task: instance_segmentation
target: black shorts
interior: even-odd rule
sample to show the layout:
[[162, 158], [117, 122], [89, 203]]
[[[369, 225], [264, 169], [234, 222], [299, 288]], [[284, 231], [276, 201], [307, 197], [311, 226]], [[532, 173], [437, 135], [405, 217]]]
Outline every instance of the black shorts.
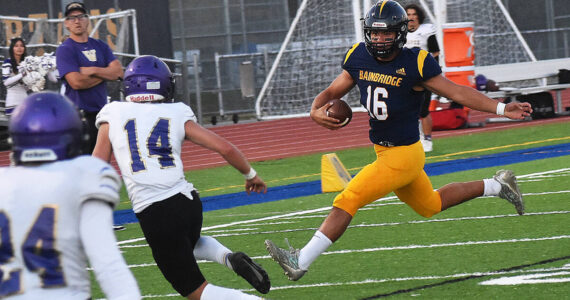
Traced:
[[432, 95], [431, 91], [430, 91], [426, 89], [423, 94], [424, 96], [424, 100], [423, 100], [420, 112], [420, 117], [423, 118], [427, 117], [429, 114], [429, 108], [431, 101], [431, 95]]
[[186, 297], [204, 283], [205, 279], [200, 270], [193, 253], [194, 248], [200, 236], [203, 218], [202, 213], [202, 204], [197, 192], [193, 190], [192, 195], [194, 199], [192, 201], [180, 193], [164, 200], [152, 204], [141, 212], [136, 214], [145, 237], [152, 251], [152, 255], [163, 275], [180, 295]]
[[93, 112], [81, 111], [85, 119], [85, 124], [84, 124], [86, 132], [89, 136], [89, 140], [83, 143], [83, 154], [87, 154], [89, 155], [93, 152], [97, 140], [98, 130], [96, 126], [95, 127], [96, 118], [98, 111]]

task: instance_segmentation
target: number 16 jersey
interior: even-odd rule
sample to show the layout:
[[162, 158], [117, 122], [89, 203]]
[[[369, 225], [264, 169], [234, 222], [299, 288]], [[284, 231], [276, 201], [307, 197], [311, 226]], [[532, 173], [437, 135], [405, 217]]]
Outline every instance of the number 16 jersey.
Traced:
[[341, 67], [348, 72], [359, 87], [361, 97], [359, 102], [369, 111], [370, 121], [370, 139], [373, 143], [385, 146], [399, 146], [413, 144], [419, 140], [419, 130], [418, 123], [420, 107], [423, 100], [423, 91], [414, 91], [413, 87], [428, 79], [441, 74], [441, 69], [433, 57], [425, 50], [403, 48], [391, 62], [381, 62], [377, 60], [368, 52], [364, 43], [357, 43], [346, 54]]

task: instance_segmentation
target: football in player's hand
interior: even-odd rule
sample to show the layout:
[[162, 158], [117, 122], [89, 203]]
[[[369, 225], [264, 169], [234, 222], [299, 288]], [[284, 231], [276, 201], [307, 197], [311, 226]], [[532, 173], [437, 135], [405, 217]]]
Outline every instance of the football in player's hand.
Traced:
[[334, 99], [329, 101], [333, 105], [329, 107], [326, 112], [328, 117], [331, 117], [340, 120], [340, 124], [344, 127], [344, 126], [348, 125], [352, 118], [352, 111], [348, 103], [342, 100], [338, 99]]

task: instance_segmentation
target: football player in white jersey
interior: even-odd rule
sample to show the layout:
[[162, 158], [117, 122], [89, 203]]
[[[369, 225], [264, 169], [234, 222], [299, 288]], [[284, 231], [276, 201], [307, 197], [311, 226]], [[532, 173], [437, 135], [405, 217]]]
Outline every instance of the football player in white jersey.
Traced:
[[11, 118], [9, 132], [13, 143], [12, 166], [0, 169], [0, 298], [15, 299], [91, 299], [90, 277], [87, 268], [87, 262], [93, 269], [97, 280], [108, 299], [141, 299], [137, 284], [118, 249], [112, 226], [112, 209], [119, 201], [120, 177], [109, 164], [90, 156], [80, 156], [83, 133], [82, 123], [79, 113], [70, 100], [59, 94], [48, 92], [31, 94], [15, 110]]
[[[440, 51], [436, 36], [436, 28], [432, 24], [424, 23], [425, 17], [425, 13], [421, 7], [415, 4], [408, 4], [405, 8], [408, 18], [408, 27], [407, 40], [404, 47], [409, 48], [419, 48], [427, 51], [433, 55], [437, 61]], [[423, 136], [421, 141], [425, 152], [429, 152], [433, 150], [433, 144], [431, 136], [432, 132], [432, 119], [429, 110], [432, 94], [429, 90], [425, 90], [424, 95], [424, 101], [422, 105], [420, 113], [421, 125]]]
[[245, 176], [245, 192], [266, 192], [267, 186], [236, 147], [221, 137], [199, 125], [191, 108], [182, 102], [173, 103], [174, 79], [167, 65], [155, 56], [141, 56], [132, 61], [125, 71], [124, 88], [127, 102], [113, 102], [106, 105], [97, 116], [96, 124], [99, 128], [99, 134], [93, 155], [109, 162], [113, 152], [119, 165], [135, 213], [157, 264], [163, 274], [177, 292], [189, 299], [259, 299], [236, 290], [211, 285], [206, 281], [197, 264], [196, 259], [205, 259], [224, 264], [244, 278], [261, 293], [267, 293], [271, 287], [267, 272], [242, 252], [233, 253], [213, 238], [200, 235], [202, 224], [202, 203], [193, 185], [185, 179], [181, 157], [181, 146], [186, 139], [218, 153]]

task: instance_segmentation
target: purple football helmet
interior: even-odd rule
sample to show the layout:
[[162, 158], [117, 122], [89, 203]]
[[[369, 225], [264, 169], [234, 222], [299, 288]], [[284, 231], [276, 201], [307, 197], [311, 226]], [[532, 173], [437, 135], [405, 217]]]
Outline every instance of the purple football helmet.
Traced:
[[172, 101], [174, 94], [174, 78], [169, 68], [165, 63], [155, 56], [149, 55], [145, 55], [135, 59], [128, 65], [124, 75], [124, 89], [127, 101], [136, 102], [155, 102]]
[[81, 154], [83, 131], [83, 124], [79, 112], [72, 102], [64, 96], [53, 92], [41, 92], [29, 95], [13, 112], [9, 125], [9, 132], [12, 142], [12, 159], [16, 165], [31, 162], [45, 162], [69, 159]]

